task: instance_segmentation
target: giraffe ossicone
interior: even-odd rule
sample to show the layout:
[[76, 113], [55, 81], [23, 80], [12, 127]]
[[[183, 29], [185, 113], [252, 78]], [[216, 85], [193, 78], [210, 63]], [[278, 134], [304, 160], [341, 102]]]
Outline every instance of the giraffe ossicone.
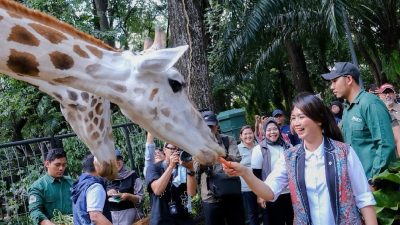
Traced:
[[[72, 102], [67, 104], [71, 119], [77, 119], [81, 122], [69, 122], [87, 130], [91, 126], [85, 123], [86, 115], [90, 116], [92, 112], [91, 124], [100, 126], [102, 119], [93, 115], [100, 115], [105, 111], [104, 102], [99, 102], [100, 96], [103, 101], [109, 100], [119, 106], [124, 115], [159, 138], [182, 148], [191, 154], [202, 163], [211, 163], [215, 161], [218, 155], [223, 155], [224, 151], [217, 143], [209, 128], [203, 121], [200, 114], [192, 105], [184, 89], [184, 78], [173, 66], [189, 47], [185, 46], [154, 51], [142, 54], [134, 54], [130, 51], [118, 52], [95, 39], [49, 16], [29, 9], [12, 1], [0, 0], [0, 25], [2, 29], [0, 36], [0, 45], [4, 47], [0, 54], [0, 72], [10, 76], [33, 84], [37, 81], [39, 87], [48, 85], [65, 91], [63, 96], [56, 92], [52, 93], [55, 98], [68, 98]], [[94, 132], [93, 130], [85, 135], [87, 146], [96, 141], [111, 132]], [[114, 149], [110, 144], [109, 149], [104, 150], [107, 154], [100, 154], [100, 150], [89, 148], [100, 162], [105, 162], [104, 155], [113, 155]], [[88, 95], [92, 96], [94, 100], [87, 102]], [[79, 111], [84, 112], [79, 120], [78, 115]], [[76, 102], [82, 100], [81, 105]], [[92, 111], [86, 111], [89, 107]], [[108, 119], [104, 118], [103, 123]]]

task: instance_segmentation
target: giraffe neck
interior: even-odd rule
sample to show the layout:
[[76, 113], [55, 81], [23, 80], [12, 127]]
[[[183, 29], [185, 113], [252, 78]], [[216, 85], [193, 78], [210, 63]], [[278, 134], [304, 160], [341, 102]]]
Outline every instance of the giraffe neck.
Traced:
[[131, 71], [131, 65], [130, 60], [125, 57], [126, 53], [123, 54], [107, 49], [106, 45], [93, 45], [98, 43], [74, 30], [68, 30], [66, 25], [54, 26], [50, 27], [46, 24], [55, 24], [54, 19], [48, 18], [41, 18], [42, 14], [36, 15], [29, 10], [22, 7], [23, 10], [18, 10], [7, 5], [5, 6], [4, 2], [11, 2], [2, 0], [0, 3], [0, 25], [2, 28], [0, 35], [0, 46], [7, 48], [0, 51], [0, 72], [13, 76], [25, 76], [35, 79], [39, 79], [54, 84], [60, 84], [95, 93], [100, 96], [106, 97], [111, 99], [118, 99], [117, 95], [127, 89], [121, 84], [129, 78]]

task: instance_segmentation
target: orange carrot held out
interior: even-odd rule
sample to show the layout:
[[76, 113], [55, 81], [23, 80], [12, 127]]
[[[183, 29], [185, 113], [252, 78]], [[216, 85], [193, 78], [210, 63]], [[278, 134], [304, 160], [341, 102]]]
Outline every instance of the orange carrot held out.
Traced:
[[229, 168], [231, 167], [231, 162], [226, 160], [222, 157], [218, 157], [218, 161], [226, 167]]

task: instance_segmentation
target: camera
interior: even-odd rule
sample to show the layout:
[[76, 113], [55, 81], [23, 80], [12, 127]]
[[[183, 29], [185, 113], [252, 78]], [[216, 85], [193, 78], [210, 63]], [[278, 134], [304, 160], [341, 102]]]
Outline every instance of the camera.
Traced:
[[178, 211], [177, 206], [175, 202], [172, 201], [168, 203], [169, 207], [170, 216], [171, 215], [177, 215], [178, 213]]
[[182, 150], [183, 149], [179, 149], [180, 154], [179, 152], [180, 160], [183, 162], [187, 162], [192, 161], [192, 156], [188, 153], [187, 152]]

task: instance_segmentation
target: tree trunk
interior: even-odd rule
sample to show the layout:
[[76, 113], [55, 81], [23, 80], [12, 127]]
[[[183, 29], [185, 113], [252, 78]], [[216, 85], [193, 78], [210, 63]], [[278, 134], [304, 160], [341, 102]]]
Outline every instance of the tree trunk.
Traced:
[[289, 61], [291, 67], [293, 79], [293, 83], [296, 91], [297, 93], [302, 92], [308, 92], [313, 93], [313, 90], [311, 86], [311, 82], [309, 76], [306, 66], [305, 59], [302, 47], [300, 44], [298, 44], [291, 40], [286, 40], [285, 42], [285, 46], [288, 53]]
[[374, 77], [374, 83], [379, 86], [384, 83], [388, 81], [387, 80], [386, 76], [382, 70], [382, 66], [380, 61], [375, 55], [373, 51], [370, 53], [367, 49], [365, 45], [359, 41], [358, 40], [357, 45], [358, 49], [365, 60], [369, 66], [370, 69]]
[[[99, 21], [100, 31], [105, 32], [110, 30], [110, 25], [106, 14], [107, 12], [108, 5], [108, 1], [106, 0], [94, 0], [94, 7], [96, 10], [96, 14], [99, 19]], [[115, 46], [115, 43], [114, 38], [110, 37], [109, 37], [104, 41], [108, 44], [113, 47]]]
[[214, 109], [213, 103], [211, 100], [211, 92], [210, 77], [208, 73], [208, 64], [206, 51], [208, 46], [207, 41], [206, 33], [204, 25], [203, 18], [207, 1], [195, 0], [197, 1], [185, 0], [168, 0], [168, 6], [171, 42], [170, 46], [188, 45], [189, 49], [185, 54], [178, 62], [175, 66], [183, 75], [187, 83], [187, 91], [190, 99], [198, 109], [203, 109], [205, 108]]

